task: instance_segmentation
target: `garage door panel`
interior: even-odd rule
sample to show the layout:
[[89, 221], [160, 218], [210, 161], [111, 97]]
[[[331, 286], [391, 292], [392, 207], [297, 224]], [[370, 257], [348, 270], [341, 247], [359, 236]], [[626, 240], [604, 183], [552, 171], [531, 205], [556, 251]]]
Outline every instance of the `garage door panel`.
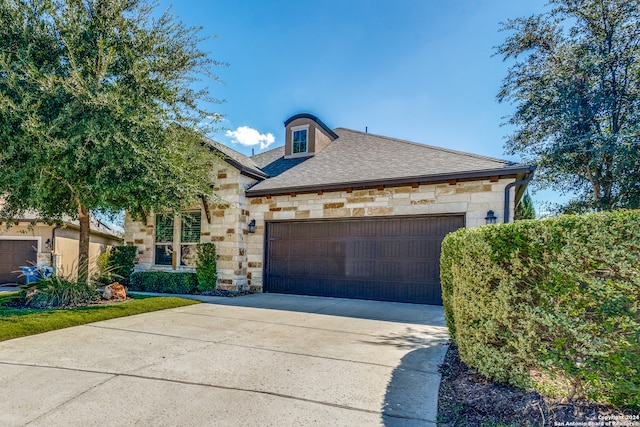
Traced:
[[35, 265], [37, 258], [37, 240], [0, 240], [0, 283], [11, 283], [13, 282], [24, 283], [24, 277], [22, 277], [18, 267], [24, 266]]
[[435, 216], [346, 220], [324, 220], [300, 222], [267, 223], [268, 235], [266, 259], [265, 291], [275, 292], [435, 304], [441, 304], [441, 293], [439, 279], [439, 261], [441, 241], [447, 233], [464, 226], [464, 216]]

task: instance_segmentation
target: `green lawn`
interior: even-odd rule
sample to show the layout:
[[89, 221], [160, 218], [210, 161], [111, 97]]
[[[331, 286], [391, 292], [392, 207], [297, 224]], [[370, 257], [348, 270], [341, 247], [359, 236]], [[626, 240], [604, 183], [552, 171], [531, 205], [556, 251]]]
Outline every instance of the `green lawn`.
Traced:
[[105, 305], [70, 309], [18, 309], [6, 307], [1, 304], [16, 297], [18, 292], [0, 294], [0, 341], [44, 332], [74, 326], [115, 318], [201, 303], [197, 301], [173, 297], [155, 297], [135, 295], [132, 300]]

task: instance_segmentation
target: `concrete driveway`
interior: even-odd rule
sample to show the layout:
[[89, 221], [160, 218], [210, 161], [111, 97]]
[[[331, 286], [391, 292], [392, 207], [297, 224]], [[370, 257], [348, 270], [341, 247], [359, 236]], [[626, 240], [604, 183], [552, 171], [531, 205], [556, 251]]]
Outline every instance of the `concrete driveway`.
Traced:
[[442, 307], [393, 303], [272, 294], [260, 294], [235, 298], [208, 298], [209, 303], [122, 318], [0, 342], [0, 425], [7, 426], [337, 426], [435, 426], [440, 375], [436, 372], [446, 352], [447, 335]]

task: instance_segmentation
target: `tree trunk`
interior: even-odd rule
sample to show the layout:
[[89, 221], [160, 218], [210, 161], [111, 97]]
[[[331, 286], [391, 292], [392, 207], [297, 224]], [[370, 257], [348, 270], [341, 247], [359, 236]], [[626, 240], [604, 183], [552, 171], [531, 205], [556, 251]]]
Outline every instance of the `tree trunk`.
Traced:
[[90, 214], [86, 207], [80, 205], [78, 209], [80, 229], [79, 242], [78, 271], [78, 281], [82, 283], [87, 283], [89, 278], [89, 252], [90, 230]]

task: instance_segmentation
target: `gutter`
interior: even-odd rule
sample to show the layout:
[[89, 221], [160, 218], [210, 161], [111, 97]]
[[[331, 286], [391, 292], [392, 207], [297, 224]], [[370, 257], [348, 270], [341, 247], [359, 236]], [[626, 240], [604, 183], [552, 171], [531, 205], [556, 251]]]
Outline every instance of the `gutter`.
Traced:
[[534, 172], [536, 168], [535, 166], [531, 166], [528, 173], [524, 176], [528, 176], [527, 178], [507, 184], [504, 189], [505, 193], [504, 210], [504, 223], [509, 223], [509, 214], [510, 208], [509, 210], [510, 198], [510, 189], [515, 186], [528, 184], [533, 178]]

